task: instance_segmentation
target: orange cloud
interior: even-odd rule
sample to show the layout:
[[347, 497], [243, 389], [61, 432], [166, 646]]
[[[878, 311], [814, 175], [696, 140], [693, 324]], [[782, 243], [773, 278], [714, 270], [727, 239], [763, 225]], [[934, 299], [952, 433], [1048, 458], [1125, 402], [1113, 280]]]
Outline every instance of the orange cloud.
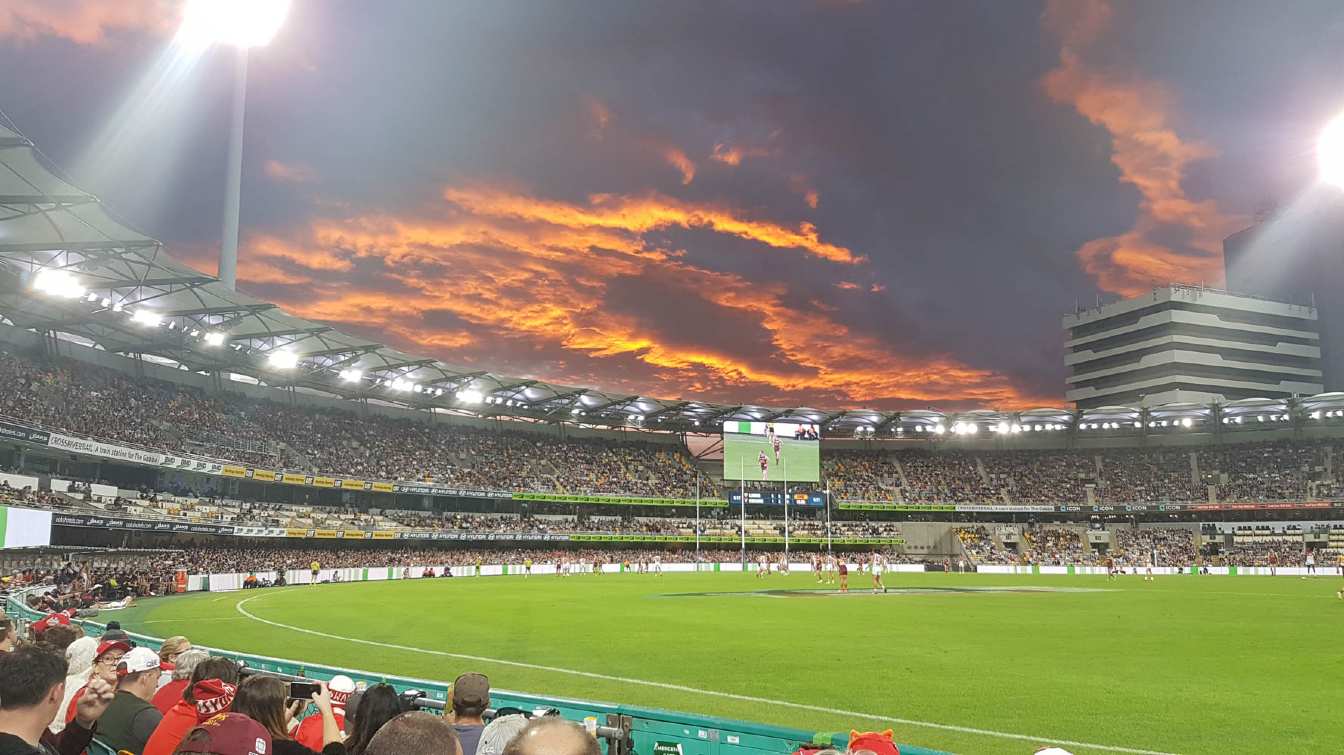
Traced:
[[305, 165], [286, 163], [276, 160], [267, 160], [263, 166], [264, 175], [273, 180], [283, 183], [305, 183], [316, 179], [315, 171]]
[[[1141, 198], [1134, 228], [1124, 234], [1090, 241], [1077, 251], [1081, 264], [1102, 289], [1130, 297], [1169, 282], [1220, 282], [1222, 278], [1221, 239], [1240, 225], [1238, 219], [1223, 214], [1212, 200], [1192, 200], [1182, 185], [1191, 164], [1216, 154], [1208, 144], [1182, 138], [1171, 124], [1170, 111], [1174, 109], [1171, 96], [1156, 83], [1099, 69], [1084, 61], [1085, 49], [1104, 32], [1113, 12], [1103, 0], [1054, 0], [1048, 4], [1043, 24], [1061, 39], [1060, 64], [1045, 75], [1041, 85], [1050, 100], [1071, 106], [1081, 115], [1107, 131], [1112, 137], [1112, 159], [1122, 181], [1136, 187]], [[1175, 248], [1158, 241], [1158, 237], [1183, 239]]]
[[792, 227], [771, 222], [747, 219], [726, 208], [683, 202], [656, 194], [639, 197], [620, 197], [612, 195], [594, 195], [586, 206], [543, 200], [486, 189], [459, 189], [450, 187], [442, 193], [445, 199], [474, 214], [532, 222], [540, 221], [572, 229], [610, 229], [636, 234], [676, 227], [692, 229], [707, 229], [753, 241], [778, 249], [797, 249], [826, 260], [848, 264], [863, 263], [866, 259], [845, 247], [822, 241], [815, 226], [805, 222]]
[[810, 189], [804, 192], [804, 201], [810, 208], [815, 209], [819, 206], [819, 193], [814, 189]]
[[667, 147], [663, 152], [663, 156], [666, 162], [680, 171], [683, 185], [689, 185], [693, 180], [696, 174], [696, 166], [686, 155], [682, 150], [674, 147]]
[[[246, 286], [265, 286], [266, 295], [300, 316], [376, 331], [387, 342], [500, 371], [512, 365], [557, 382], [601, 385], [614, 390], [726, 400], [865, 403], [956, 400], [1011, 406], [1033, 403], [1000, 374], [969, 367], [946, 355], [911, 355], [839, 322], [830, 307], [808, 302], [786, 284], [703, 268], [660, 246], [647, 233], [684, 220], [685, 207], [666, 207], [655, 198], [603, 197], [584, 207], [489, 189], [450, 187], [442, 192], [447, 202], [428, 218], [378, 214], [319, 219], [300, 234], [249, 240], [239, 276]], [[616, 289], [643, 285], [678, 299], [673, 311], [705, 311], [743, 343], [670, 322], [642, 307], [658, 297], [641, 295], [613, 302]], [[266, 278], [279, 271], [305, 280], [297, 285]], [[513, 354], [540, 354], [539, 362], [510, 362]], [[701, 225], [711, 231], [738, 235], [715, 225]]]
[[128, 31], [145, 31], [160, 35], [171, 34], [180, 17], [177, 4], [166, 0], [118, 0], [114, 2], [99, 2], [95, 0], [7, 0], [0, 9], [0, 36], [24, 40], [33, 40], [44, 37], [62, 38], [81, 45], [89, 45], [103, 43], [109, 34]]

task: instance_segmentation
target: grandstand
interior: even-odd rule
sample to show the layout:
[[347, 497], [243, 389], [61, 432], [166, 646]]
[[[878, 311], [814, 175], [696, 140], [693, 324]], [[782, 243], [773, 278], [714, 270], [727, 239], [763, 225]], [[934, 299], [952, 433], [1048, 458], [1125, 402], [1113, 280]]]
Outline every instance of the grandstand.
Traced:
[[[885, 557], [899, 575], [980, 578], [1101, 575], [1108, 560], [1130, 570], [1153, 564], [1162, 575], [1283, 573], [1306, 577], [1306, 564], [1335, 565], [1344, 555], [1344, 394], [1197, 405], [948, 412], [737, 406], [630, 395], [464, 369], [348, 335], [234, 292], [170, 257], [159, 243], [117, 222], [94, 198], [48, 171], [21, 135], [0, 129], [0, 191], [10, 212], [0, 225], [0, 504], [51, 514], [50, 551], [1, 552], [14, 610], [31, 619], [58, 609], [128, 610], [127, 615], [178, 627], [183, 618], [134, 613], [133, 601], [178, 594], [280, 585], [541, 574], [684, 572], [685, 579], [757, 577], [759, 565], [802, 571], [825, 554], [859, 571]], [[820, 425], [822, 480], [788, 489], [756, 482], [750, 490], [779, 492], [779, 501], [731, 503], [740, 483], [722, 480], [714, 437], [723, 422], [765, 420]], [[783, 752], [816, 734], [717, 721], [712, 726], [763, 742], [756, 752]], [[228, 605], [235, 614], [206, 617], [224, 625], [241, 617], [284, 630], [324, 634], [247, 613], [248, 597]], [[614, 707], [604, 724], [610, 753], [621, 752], [633, 725]], [[259, 656], [249, 662], [302, 677], [315, 666]], [[772, 597], [831, 595], [836, 591], [796, 582]], [[694, 593], [622, 593], [623, 601], [711, 594], [699, 580]], [[408, 653], [399, 636], [361, 637], [350, 640]], [[596, 708], [548, 698], [572, 717]], [[695, 691], [697, 680], [640, 683]], [[753, 582], [736, 582], [730, 595], [760, 594]], [[712, 725], [663, 713], [660, 724]], [[568, 605], [603, 604], [604, 598], [578, 593]], [[677, 627], [690, 610], [658, 618]], [[441, 596], [417, 592], [410, 607]], [[579, 670], [573, 676], [626, 679]], [[733, 635], [740, 623], [708, 630]], [[546, 702], [520, 693], [510, 701]]]

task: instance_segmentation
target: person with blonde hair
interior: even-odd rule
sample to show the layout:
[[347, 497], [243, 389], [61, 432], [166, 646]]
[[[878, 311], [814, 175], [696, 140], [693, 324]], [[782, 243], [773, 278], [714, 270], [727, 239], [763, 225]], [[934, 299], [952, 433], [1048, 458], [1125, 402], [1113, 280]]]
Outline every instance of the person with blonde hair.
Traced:
[[159, 652], [161, 674], [157, 685], [160, 688], [172, 681], [176, 660], [180, 654], [192, 648], [190, 641], [184, 636], [177, 635], [163, 640]]

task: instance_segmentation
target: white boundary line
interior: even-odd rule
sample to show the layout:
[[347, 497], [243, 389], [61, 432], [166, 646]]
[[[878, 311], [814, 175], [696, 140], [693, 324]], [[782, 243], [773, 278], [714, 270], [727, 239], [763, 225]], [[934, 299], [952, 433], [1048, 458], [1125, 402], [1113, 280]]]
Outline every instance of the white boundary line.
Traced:
[[278, 628], [344, 642], [351, 642], [389, 649], [495, 664], [641, 686], [754, 703], [805, 710], [852, 718], [866, 719], [897, 724], [1030, 742], [1037, 744], [1060, 745], [1136, 755], [1175, 755], [1169, 752], [1106, 745], [1004, 732], [979, 728], [898, 718], [888, 716], [703, 689], [682, 685], [638, 679], [565, 668], [379, 642], [337, 635], [281, 623], [259, 617], [244, 608], [245, 604], [267, 595], [263, 594], [245, 598], [235, 603], [235, 609], [248, 619]]

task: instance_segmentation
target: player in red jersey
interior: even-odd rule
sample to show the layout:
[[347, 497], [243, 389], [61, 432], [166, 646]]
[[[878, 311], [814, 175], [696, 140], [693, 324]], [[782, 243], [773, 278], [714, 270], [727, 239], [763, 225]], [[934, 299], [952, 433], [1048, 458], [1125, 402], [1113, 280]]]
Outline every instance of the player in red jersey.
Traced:
[[769, 460], [765, 452], [761, 451], [758, 455], [758, 461], [761, 471], [761, 478], [763, 481], [768, 479]]
[[848, 593], [848, 566], [844, 558], [838, 560], [837, 568], [839, 579], [840, 591], [844, 593]]

